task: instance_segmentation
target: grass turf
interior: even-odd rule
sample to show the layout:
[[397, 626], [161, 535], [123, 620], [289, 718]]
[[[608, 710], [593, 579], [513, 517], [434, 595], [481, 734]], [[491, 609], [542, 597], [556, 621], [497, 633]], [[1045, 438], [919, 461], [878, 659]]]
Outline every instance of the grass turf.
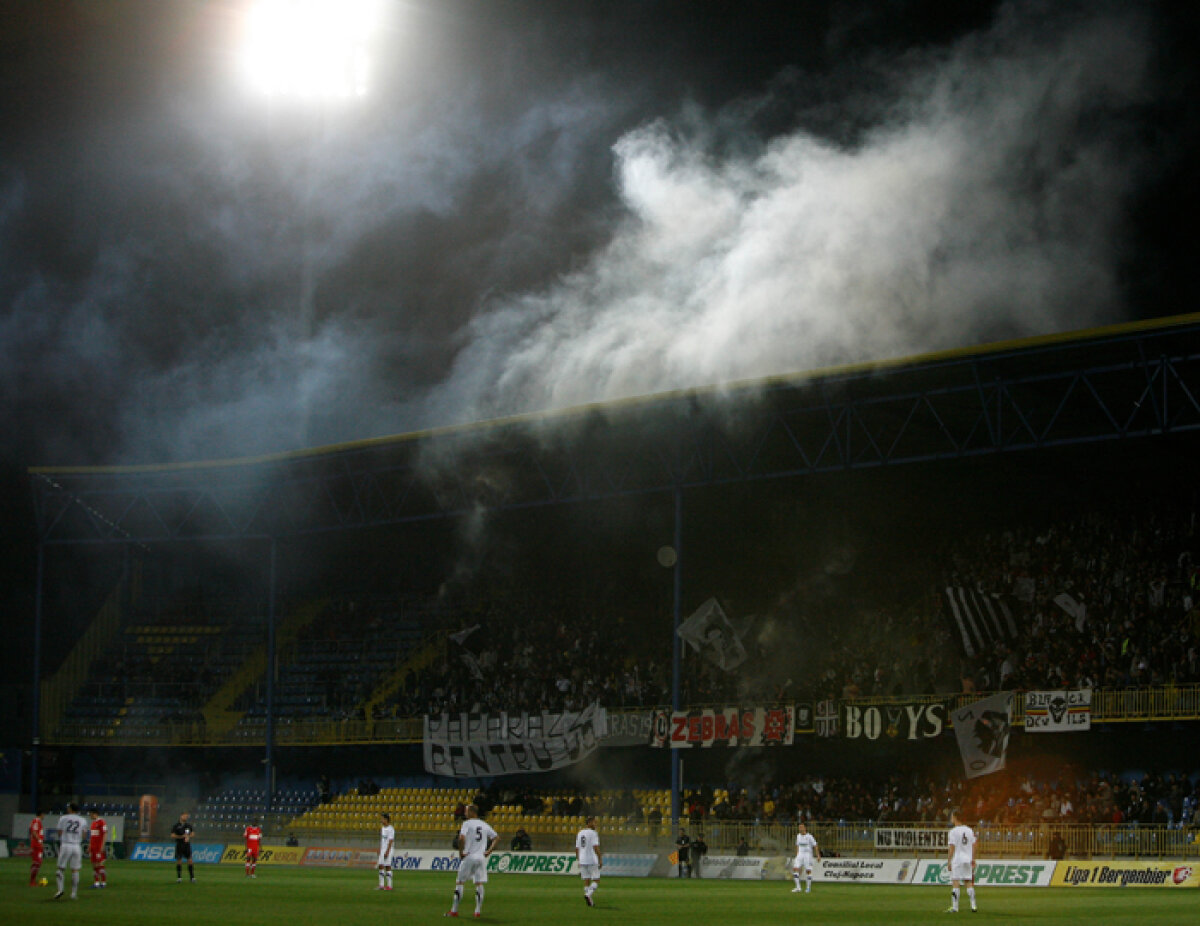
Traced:
[[[329, 924], [340, 926], [377, 926], [382, 922], [445, 922], [441, 916], [449, 907], [454, 880], [452, 874], [397, 872], [394, 892], [377, 892], [374, 871], [260, 867], [257, 880], [247, 880], [238, 866], [197, 866], [197, 884], [175, 882], [174, 865], [118, 861], [109, 865], [110, 888], [92, 891], [90, 869], [84, 865], [78, 901], [54, 900], [54, 867], [43, 866], [49, 887], [28, 888], [28, 862], [21, 860], [0, 861], [0, 923], [126, 926], [166, 923], [182, 926], [251, 926]], [[488, 884], [481, 923], [508, 926], [573, 923], [588, 920], [607, 926], [698, 926], [715, 923], [780, 924], [904, 924], [957, 919], [943, 914], [950, 901], [946, 888], [817, 884], [809, 895], [792, 894], [790, 882], [706, 881], [612, 878], [602, 881], [595, 908], [586, 908], [576, 876], [494, 875]], [[1200, 921], [1200, 897], [1195, 889], [1119, 888], [1082, 889], [980, 888], [980, 914], [969, 913], [964, 895], [960, 917], [977, 923], [1064, 924], [1194, 924]], [[460, 918], [473, 922], [473, 895], [468, 883]]]

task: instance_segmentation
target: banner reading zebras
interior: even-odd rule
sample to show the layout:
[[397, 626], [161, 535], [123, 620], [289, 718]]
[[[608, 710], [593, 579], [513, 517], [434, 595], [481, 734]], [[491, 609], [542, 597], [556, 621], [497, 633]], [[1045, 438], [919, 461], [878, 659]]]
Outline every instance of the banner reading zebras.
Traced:
[[1025, 733], [1082, 732], [1090, 730], [1091, 722], [1091, 705], [1092, 689], [1081, 689], [1045, 691], [1029, 691], [1025, 698]]
[[576, 763], [594, 751], [606, 731], [606, 711], [596, 703], [581, 712], [547, 713], [467, 713], [426, 716], [424, 722], [424, 767], [431, 774], [461, 778], [547, 771]]
[[1002, 596], [964, 587], [946, 587], [946, 593], [952, 615], [960, 632], [964, 649], [967, 655], [974, 656], [990, 642], [1001, 639], [1011, 641], [1017, 638], [1018, 630], [1009, 605]]
[[657, 747], [684, 748], [722, 746], [730, 747], [749, 746], [791, 745], [794, 741], [795, 723], [795, 709], [790, 706], [774, 708], [742, 708], [706, 709], [687, 712], [655, 711], [650, 745]]

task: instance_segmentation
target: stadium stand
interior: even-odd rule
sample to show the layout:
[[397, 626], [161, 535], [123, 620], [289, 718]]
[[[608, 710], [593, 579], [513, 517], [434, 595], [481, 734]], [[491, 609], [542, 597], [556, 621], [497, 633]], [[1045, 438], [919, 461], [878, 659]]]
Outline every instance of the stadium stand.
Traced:
[[[763, 702], [909, 696], [1078, 686], [1105, 692], [1200, 683], [1200, 621], [1196, 524], [1188, 506], [1148, 494], [1132, 499], [1026, 513], [1004, 528], [966, 531], [950, 546], [904, 559], [906, 598], [887, 597], [901, 577], [882, 562], [871, 581], [821, 596], [818, 607], [783, 607], [771, 617], [777, 633], [806, 643], [793, 650], [755, 624], [747, 631], [747, 663], [731, 673], [688, 653], [681, 691], [684, 704], [712, 704], [748, 698]], [[486, 596], [465, 587], [432, 597], [342, 594], [322, 603], [290, 603], [281, 633], [275, 703], [278, 727], [304, 726], [300, 741], [322, 742], [320, 726], [357, 721], [355, 739], [410, 737], [412, 728], [372, 726], [368, 722], [460, 711], [577, 709], [596, 700], [611, 710], [646, 708], [668, 702], [670, 627], [665, 618], [636, 606], [609, 611], [597, 589], [532, 588], [513, 579], [489, 577]], [[238, 602], [210, 602], [202, 606], [141, 608], [89, 670], [56, 730], [64, 741], [168, 741], [257, 742], [264, 736], [266, 707], [263, 619]], [[948, 591], [955, 588], [1004, 602], [1012, 619], [996, 633], [972, 641]]]
[[131, 623], [124, 627], [116, 643], [92, 664], [87, 679], [70, 705], [58, 733], [65, 738], [94, 738], [136, 742], [160, 737], [164, 728], [171, 729], [176, 737], [185, 740], [202, 738], [204, 723], [200, 709], [214, 690], [238, 667], [262, 637], [262, 624], [238, 618], [227, 623]]
[[194, 826], [209, 833], [229, 838], [240, 836], [244, 827], [252, 820], [260, 820], [268, 831], [275, 831], [290, 824], [293, 819], [304, 814], [320, 802], [317, 789], [286, 786], [276, 791], [272, 801], [270, 813], [264, 812], [266, 796], [264, 788], [227, 787], [200, 800], [193, 817]]
[[[283, 726], [316, 718], [330, 722], [362, 717], [377, 688], [404, 666], [409, 657], [425, 639], [430, 617], [420, 602], [404, 601], [394, 596], [346, 596], [327, 602], [316, 619], [306, 624], [279, 656], [279, 668], [274, 697], [277, 722]], [[265, 676], [260, 675], [239, 703], [245, 712], [231, 736], [235, 739], [261, 739], [266, 722]]]
[[461, 823], [466, 802], [476, 802], [493, 825], [511, 836], [518, 826], [524, 828], [536, 842], [543, 845], [569, 842], [589, 813], [595, 813], [605, 830], [619, 837], [644, 837], [649, 835], [648, 815], [652, 809], [669, 812], [670, 798], [668, 790], [640, 789], [629, 791], [605, 790], [587, 794], [566, 790], [526, 792], [502, 791], [495, 796], [472, 788], [425, 788], [387, 787], [367, 796], [355, 789], [309, 811], [286, 824], [289, 829], [318, 838], [324, 834], [369, 834], [378, 828], [380, 812], [389, 812], [400, 839], [426, 840], [438, 845], [449, 842]]

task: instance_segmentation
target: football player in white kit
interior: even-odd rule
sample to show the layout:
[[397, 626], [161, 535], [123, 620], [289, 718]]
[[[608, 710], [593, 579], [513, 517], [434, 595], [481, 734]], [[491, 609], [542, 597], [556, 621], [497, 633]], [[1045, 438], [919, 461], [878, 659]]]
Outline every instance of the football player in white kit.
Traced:
[[593, 896], [597, 888], [601, 870], [603, 863], [598, 834], [595, 828], [596, 822], [595, 816], [587, 816], [585, 828], [578, 832], [575, 843], [575, 848], [578, 870], [583, 881], [585, 902], [589, 907], [594, 906]]
[[392, 859], [395, 840], [394, 829], [391, 823], [390, 814], [384, 812], [380, 814], [382, 824], [380, 837], [381, 841], [377, 865], [378, 871], [378, 885], [377, 890], [391, 891], [393, 887], [393, 876]]
[[53, 899], [61, 899], [64, 893], [64, 871], [68, 866], [71, 870], [71, 900], [76, 899], [80, 874], [82, 851], [82, 841], [84, 834], [89, 832], [89, 824], [79, 813], [78, 804], [70, 803], [66, 814], [60, 817], [57, 827], [60, 841], [58, 852], [56, 874], [56, 892]]
[[475, 918], [480, 917], [487, 879], [487, 857], [493, 852], [499, 834], [488, 824], [479, 818], [477, 805], [471, 804], [466, 807], [465, 818], [458, 839], [460, 860], [451, 910], [443, 915], [457, 918], [465, 881], [471, 879], [475, 889]]
[[977, 912], [974, 884], [974, 871], [976, 863], [974, 852], [976, 837], [971, 828], [961, 822], [958, 811], [954, 810], [951, 815], [952, 828], [948, 836], [948, 856], [947, 860], [952, 886], [951, 905], [945, 912], [957, 913], [959, 909], [960, 885], [965, 881], [972, 913]]
[[[793, 861], [793, 874], [794, 886], [791, 892], [811, 892], [811, 887], [813, 880], [813, 869], [814, 855], [819, 860], [820, 854], [816, 838], [807, 832], [807, 825], [801, 821], [795, 841], [796, 847], [796, 855]], [[801, 869], [807, 873], [807, 886], [802, 889], [801, 880]]]

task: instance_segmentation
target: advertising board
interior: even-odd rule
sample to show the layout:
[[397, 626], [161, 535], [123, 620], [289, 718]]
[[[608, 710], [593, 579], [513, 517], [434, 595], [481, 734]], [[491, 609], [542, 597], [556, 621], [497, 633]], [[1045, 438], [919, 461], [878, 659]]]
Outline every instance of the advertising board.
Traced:
[[[499, 851], [488, 857], [489, 874], [523, 874], [578, 875], [574, 852], [515, 852]], [[315, 867], [345, 867], [374, 868], [378, 857], [374, 851], [363, 848], [322, 846], [303, 849], [264, 849], [260, 861], [271, 851], [275, 864], [299, 864]], [[397, 871], [432, 871], [457, 872], [461, 861], [458, 852], [428, 849], [402, 849], [393, 853], [392, 868]], [[603, 876], [608, 877], [648, 877], [658, 858], [656, 854], [612, 853], [604, 856]], [[224, 862], [233, 862], [242, 859], [241, 850], [231, 846], [226, 850]], [[300, 853], [297, 858], [282, 853]]]
[[[1055, 870], [1056, 863], [1052, 861], [1030, 860], [989, 860], [978, 862], [975, 871], [975, 882], [977, 886], [1000, 887], [1011, 887], [1050, 886]], [[948, 866], [945, 861], [921, 860], [912, 883], [929, 886], [950, 886]]]
[[707, 879], [761, 880], [763, 876], [763, 865], [764, 859], [760, 857], [728, 855], [706, 855], [702, 864], [702, 876]]
[[1109, 861], [1105, 862], [1059, 862], [1051, 883], [1056, 886], [1067, 887], [1193, 887], [1200, 886], [1200, 864], [1174, 861], [1152, 862], [1133, 862]]
[[[175, 847], [173, 842], [141, 842], [135, 846], [130, 856], [130, 860], [137, 861], [175, 862]], [[197, 864], [216, 864], [222, 860], [222, 854], [225, 850], [224, 844], [194, 843], [192, 847], [192, 861]]]
[[378, 853], [369, 849], [353, 848], [322, 847], [318, 846], [305, 849], [300, 863], [305, 866], [318, 867], [339, 867], [372, 868], [377, 867]]
[[[306, 850], [302, 847], [274, 846], [263, 846], [260, 851], [257, 864], [264, 865], [300, 865]], [[244, 865], [247, 859], [246, 851], [244, 846], [231, 845], [226, 847], [220, 860], [221, 864], [233, 864]]]
[[823, 858], [814, 867], [814, 879], [819, 881], [865, 883], [896, 884], [910, 883], [918, 867], [918, 859], [840, 858]]

